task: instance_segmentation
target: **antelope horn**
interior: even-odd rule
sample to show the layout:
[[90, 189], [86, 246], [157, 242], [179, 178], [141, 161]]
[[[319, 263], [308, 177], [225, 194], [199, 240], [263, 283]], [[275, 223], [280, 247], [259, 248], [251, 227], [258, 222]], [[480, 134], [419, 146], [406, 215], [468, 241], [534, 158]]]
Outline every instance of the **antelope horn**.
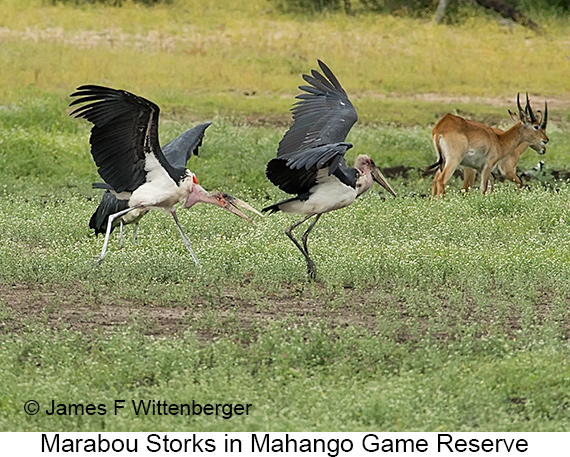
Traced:
[[528, 111], [528, 113], [530, 117], [531, 122], [534, 123], [536, 122], [536, 118], [534, 114], [530, 105], [528, 94], [528, 91], [526, 94], [526, 106], [525, 111]]
[[521, 121], [525, 121], [523, 120], [527, 117], [524, 110], [522, 108], [520, 104], [520, 95], [521, 94], [517, 93], [517, 107], [519, 111], [519, 117]]
[[543, 116], [541, 124], [541, 128], [544, 129], [546, 128], [547, 122], [547, 118], [548, 114], [547, 109], [547, 103], [545, 100], [545, 104]]

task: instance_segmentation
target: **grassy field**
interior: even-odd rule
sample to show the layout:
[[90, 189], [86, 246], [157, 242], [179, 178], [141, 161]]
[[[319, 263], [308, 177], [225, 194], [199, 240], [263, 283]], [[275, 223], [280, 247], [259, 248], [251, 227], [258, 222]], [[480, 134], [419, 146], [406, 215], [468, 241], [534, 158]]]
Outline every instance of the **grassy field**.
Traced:
[[[569, 184], [553, 179], [551, 171], [566, 171], [570, 100], [564, 83], [570, 60], [565, 57], [570, 29], [563, 19], [543, 18], [549, 26], [544, 36], [477, 17], [451, 27], [437, 27], [427, 20], [340, 14], [306, 18], [280, 15], [263, 1], [174, 2], [170, 7], [143, 8], [47, 7], [37, 1], [4, 1], [0, 27], [0, 187], [0, 430], [348, 431], [561, 431], [570, 429], [570, 240]], [[164, 143], [194, 124], [213, 119], [199, 156], [188, 163], [205, 188], [225, 190], [260, 208], [284, 196], [264, 178], [264, 168], [290, 122], [289, 110], [303, 73], [315, 67], [317, 58], [324, 59], [341, 79], [361, 117], [350, 136], [349, 162], [359, 153], [369, 153], [381, 168], [411, 167], [406, 177], [390, 177], [397, 199], [375, 188], [351, 207], [322, 217], [309, 242], [317, 267], [317, 281], [307, 281], [303, 258], [282, 231], [295, 217], [282, 214], [256, 219], [256, 227], [209, 206], [196, 207], [178, 214], [203, 267], [195, 268], [170, 218], [154, 212], [143, 219], [137, 246], [130, 243], [131, 227], [122, 250], [114, 233], [106, 260], [100, 268], [94, 265], [103, 240], [90, 234], [87, 223], [101, 195], [89, 185], [99, 179], [89, 153], [89, 124], [68, 118], [68, 95], [80, 84], [90, 82], [125, 88], [150, 98], [161, 106], [161, 139]], [[506, 128], [516, 93], [529, 91], [536, 108], [549, 99], [549, 142], [544, 175], [519, 192], [511, 183], [498, 183], [494, 195], [460, 194], [456, 179], [442, 202], [429, 203], [431, 179], [421, 171], [435, 160], [429, 132], [439, 117], [450, 111]], [[164, 400], [170, 403], [252, 403], [249, 416], [140, 416], [127, 409], [116, 415], [50, 416], [44, 412], [54, 402], [103, 405], [111, 412], [114, 400]], [[540, 158], [533, 152], [524, 153], [520, 169], [530, 169]], [[33, 399], [42, 410], [32, 417], [23, 413], [24, 402]]]

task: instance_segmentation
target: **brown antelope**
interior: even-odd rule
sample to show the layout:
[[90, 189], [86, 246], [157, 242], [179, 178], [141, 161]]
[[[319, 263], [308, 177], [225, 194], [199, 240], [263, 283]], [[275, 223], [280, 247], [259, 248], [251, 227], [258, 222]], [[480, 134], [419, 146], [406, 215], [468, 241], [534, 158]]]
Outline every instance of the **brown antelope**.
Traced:
[[[516, 174], [515, 169], [521, 154], [524, 149], [518, 150], [525, 143], [540, 154], [544, 154], [546, 150], [545, 146], [549, 140], [545, 132], [547, 120], [547, 106], [546, 101], [544, 113], [538, 112], [540, 118], [537, 118], [531, 108], [527, 94], [526, 107], [524, 111], [520, 104], [519, 94], [517, 94], [518, 115], [509, 110], [510, 117], [517, 123], [506, 131], [494, 128], [450, 114], [445, 115], [436, 125], [432, 131], [433, 144], [439, 159], [435, 166], [438, 166], [432, 185], [432, 198], [442, 196], [445, 192], [445, 185], [457, 167], [461, 165], [467, 168], [481, 172], [481, 180], [480, 189], [483, 194], [487, 191], [489, 179], [493, 168], [497, 166], [518, 184], [520, 180]], [[515, 161], [514, 153], [519, 153]]]
[[[523, 152], [528, 148], [529, 144], [525, 142], [517, 147], [514, 152], [503, 159], [500, 160], [495, 167], [491, 176], [497, 171], [505, 178], [514, 182], [521, 188], [524, 186], [523, 182], [516, 172], [516, 168]], [[477, 170], [465, 166], [464, 171], [464, 182], [462, 190], [467, 192], [473, 185]], [[545, 110], [544, 122], [541, 121], [541, 129], [546, 130], [547, 114]], [[501, 129], [492, 129], [498, 133], [504, 132]], [[491, 180], [491, 191], [493, 190], [494, 184], [494, 180]]]
[[[498, 162], [493, 171], [490, 178], [490, 183], [491, 191], [494, 191], [494, 179], [494, 175], [497, 171], [507, 179], [513, 181], [521, 188], [523, 187], [523, 183], [519, 176], [517, 175], [516, 170], [517, 165], [523, 152], [530, 146], [525, 142], [517, 147], [514, 152]], [[466, 192], [473, 186], [477, 170], [468, 167], [464, 167], [464, 181], [462, 190]], [[498, 133], [503, 131], [499, 129], [494, 129]]]

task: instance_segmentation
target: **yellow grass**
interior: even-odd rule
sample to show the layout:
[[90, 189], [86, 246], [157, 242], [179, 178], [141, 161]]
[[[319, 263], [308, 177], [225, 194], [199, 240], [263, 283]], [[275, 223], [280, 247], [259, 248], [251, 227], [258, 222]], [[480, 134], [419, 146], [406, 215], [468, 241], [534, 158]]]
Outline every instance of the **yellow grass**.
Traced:
[[513, 97], [518, 91], [528, 91], [536, 97], [563, 94], [567, 92], [567, 76], [570, 72], [570, 27], [562, 21], [550, 21], [547, 35], [538, 35], [518, 26], [510, 27], [476, 17], [459, 26], [437, 26], [430, 21], [374, 15], [349, 16], [341, 14], [303, 18], [280, 15], [264, 0], [215, 1], [179, 0], [171, 5], [148, 8], [130, 4], [120, 8], [85, 6], [47, 6], [39, 0], [4, 0], [0, 17], [0, 104], [20, 99], [30, 89], [68, 94], [77, 85], [89, 82], [127, 88], [166, 103], [182, 102], [191, 109], [193, 99], [198, 104], [266, 104], [269, 112], [287, 108], [299, 82], [299, 74], [315, 67], [318, 58], [327, 62], [339, 76], [347, 90], [356, 97], [427, 93], [456, 95]]

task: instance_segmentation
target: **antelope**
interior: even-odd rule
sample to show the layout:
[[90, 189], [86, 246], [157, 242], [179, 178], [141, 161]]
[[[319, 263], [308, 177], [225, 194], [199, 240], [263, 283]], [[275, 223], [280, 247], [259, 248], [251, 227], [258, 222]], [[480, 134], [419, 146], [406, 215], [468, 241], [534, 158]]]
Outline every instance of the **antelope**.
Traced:
[[515, 171], [520, 155], [525, 149], [521, 147], [526, 144], [540, 154], [544, 154], [549, 140], [545, 132], [547, 121], [547, 102], [543, 113], [538, 111], [536, 116], [531, 107], [527, 93], [525, 111], [521, 107], [519, 94], [517, 94], [517, 102], [518, 114], [509, 111], [510, 116], [517, 123], [506, 131], [498, 129], [451, 114], [445, 115], [432, 130], [432, 139], [439, 160], [433, 167], [439, 167], [435, 174], [432, 186], [432, 199], [441, 197], [445, 192], [445, 186], [448, 180], [458, 166], [462, 166], [472, 170], [467, 172], [465, 189], [474, 178], [474, 171], [479, 171], [481, 175], [480, 189], [483, 194], [487, 192], [489, 180], [492, 170], [497, 166], [509, 179], [522, 184]]
[[[521, 189], [524, 185], [516, 170], [517, 165], [523, 152], [528, 148], [529, 144], [525, 142], [517, 147], [514, 152], [498, 162], [493, 171], [492, 175], [497, 171], [507, 179], [516, 183]], [[464, 182], [462, 190], [467, 192], [473, 185], [476, 173], [476, 170], [465, 166], [464, 171]], [[543, 124], [541, 120], [541, 125], [543, 125], [543, 130], [546, 130], [546, 116]], [[503, 132], [502, 130], [494, 128], [493, 130], [497, 133]], [[493, 190], [494, 184], [494, 180], [491, 180], [491, 191]], [[537, 113], [541, 113], [539, 110]]]
[[[524, 184], [516, 172], [516, 168], [522, 154], [528, 147], [528, 143], [525, 142], [517, 147], [514, 152], [498, 162], [491, 175], [491, 178], [494, 178], [494, 174], [498, 171], [505, 178], [514, 182], [521, 188], [522, 188]], [[464, 167], [464, 181], [462, 190], [466, 192], [473, 186], [477, 170], [468, 167]], [[494, 179], [490, 179], [491, 192], [494, 190]], [[501, 129], [492, 129], [498, 132], [503, 132]]]

